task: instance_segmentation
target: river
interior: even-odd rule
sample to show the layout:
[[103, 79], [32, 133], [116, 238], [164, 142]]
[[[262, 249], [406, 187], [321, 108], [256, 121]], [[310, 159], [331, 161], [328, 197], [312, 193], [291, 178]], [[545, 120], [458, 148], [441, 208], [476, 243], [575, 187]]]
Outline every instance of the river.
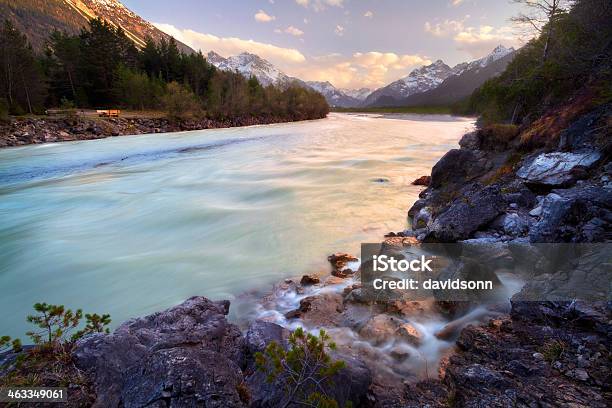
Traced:
[[448, 150], [455, 147], [462, 134], [473, 127], [473, 119], [444, 116], [332, 114], [325, 120], [240, 128], [120, 137], [97, 140], [26, 146], [0, 150], [0, 309], [2, 313], [0, 335], [22, 336], [28, 328], [25, 318], [35, 302], [61, 304], [87, 312], [110, 313], [115, 326], [126, 319], [166, 308], [194, 295], [231, 300], [248, 290], [267, 288], [284, 277], [327, 270], [326, 255], [336, 251], [358, 252], [360, 242], [379, 242], [385, 233], [406, 228], [406, 212], [422, 188], [410, 184], [415, 178], [429, 173], [432, 165]]

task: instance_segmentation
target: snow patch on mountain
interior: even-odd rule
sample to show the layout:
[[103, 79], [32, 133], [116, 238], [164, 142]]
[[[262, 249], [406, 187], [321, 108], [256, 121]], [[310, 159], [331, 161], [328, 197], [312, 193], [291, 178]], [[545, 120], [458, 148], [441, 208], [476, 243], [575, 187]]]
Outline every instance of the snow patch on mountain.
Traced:
[[367, 105], [374, 104], [385, 98], [398, 101], [413, 95], [429, 91], [436, 88], [449, 77], [460, 75], [467, 71], [473, 70], [477, 72], [482, 69], [515, 51], [514, 48], [507, 48], [502, 45], [498, 45], [491, 53], [484, 57], [471, 62], [466, 62], [458, 64], [451, 68], [440, 59], [431, 64], [415, 69], [409, 75], [371, 93], [366, 99], [364, 103]]
[[298, 80], [287, 75], [268, 61], [255, 54], [244, 52], [238, 55], [225, 58], [213, 51], [207, 53], [207, 60], [216, 67], [222, 70], [238, 72], [247, 77], [255, 76], [263, 86], [274, 85], [285, 86], [293, 82]]
[[365, 88], [353, 89], [340, 89], [340, 91], [347, 95], [360, 101], [361, 101], [365, 100], [370, 93], [372, 93], [372, 89], [364, 87]]

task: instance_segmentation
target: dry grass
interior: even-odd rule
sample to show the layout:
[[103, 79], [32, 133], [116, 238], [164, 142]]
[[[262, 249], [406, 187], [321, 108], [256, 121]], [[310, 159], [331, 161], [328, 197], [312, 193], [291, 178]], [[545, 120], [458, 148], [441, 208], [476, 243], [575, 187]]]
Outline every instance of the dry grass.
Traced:
[[585, 113], [593, 107], [594, 101], [594, 97], [593, 92], [585, 92], [574, 98], [567, 104], [544, 115], [528, 127], [520, 136], [519, 143], [519, 147], [523, 150], [527, 151], [543, 147], [556, 145], [559, 140], [560, 133], [564, 130], [579, 116]]
[[489, 125], [480, 130], [481, 141], [483, 150], [495, 150], [499, 151], [506, 150], [511, 142], [519, 135], [519, 126], [508, 124], [492, 124], [494, 125]]

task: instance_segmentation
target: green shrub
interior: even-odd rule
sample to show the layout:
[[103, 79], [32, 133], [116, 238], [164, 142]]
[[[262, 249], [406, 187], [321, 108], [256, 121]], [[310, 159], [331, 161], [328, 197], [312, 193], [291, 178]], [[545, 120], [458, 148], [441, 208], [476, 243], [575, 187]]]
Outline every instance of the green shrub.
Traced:
[[4, 336], [0, 337], [0, 353], [7, 351], [10, 348], [12, 348], [13, 352], [20, 352], [22, 349], [22, 345], [20, 339], [16, 338], [11, 340], [11, 336]]
[[543, 354], [545, 360], [551, 363], [560, 359], [567, 347], [566, 343], [560, 340], [550, 340], [543, 345], [541, 349], [541, 353]]
[[168, 84], [166, 92], [162, 98], [162, 105], [169, 118], [175, 120], [182, 120], [199, 115], [201, 110], [196, 97], [190, 90], [176, 82], [172, 82]]
[[85, 314], [86, 324], [84, 328], [75, 332], [76, 329], [80, 326], [83, 313], [81, 309], [74, 311], [67, 309], [62, 305], [50, 305], [46, 303], [35, 303], [34, 308], [37, 314], [27, 316], [27, 321], [35, 325], [40, 330], [28, 331], [26, 334], [31, 338], [35, 345], [45, 348], [54, 349], [59, 349], [64, 345], [77, 339], [87, 334], [98, 332], [110, 332], [107, 326], [111, 323], [110, 315]]
[[289, 349], [287, 350], [275, 342], [271, 342], [267, 347], [264, 353], [257, 353], [255, 357], [257, 368], [267, 375], [267, 381], [271, 383], [279, 381], [285, 389], [287, 400], [286, 405], [295, 404], [325, 408], [338, 407], [338, 403], [326, 394], [325, 388], [333, 385], [332, 379], [345, 365], [344, 360], [333, 361], [326, 350], [334, 350], [336, 346], [325, 331], [321, 330], [318, 337], [306, 332], [301, 328], [297, 328], [289, 337]]

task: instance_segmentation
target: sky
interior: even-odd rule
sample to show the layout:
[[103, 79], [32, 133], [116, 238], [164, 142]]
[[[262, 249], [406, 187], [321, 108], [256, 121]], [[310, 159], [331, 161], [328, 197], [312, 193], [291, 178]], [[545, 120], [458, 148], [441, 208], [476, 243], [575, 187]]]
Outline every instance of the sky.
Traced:
[[161, 29], [183, 42], [206, 53], [212, 50], [226, 57], [246, 51], [254, 53], [268, 60], [287, 74], [305, 80], [329, 81], [338, 88], [377, 88], [407, 75], [415, 68], [440, 59], [452, 66], [461, 62], [474, 60], [487, 54], [499, 44], [516, 47], [523, 44], [509, 19], [520, 11], [519, 6], [509, 0], [217, 0], [122, 0], [126, 6]]

